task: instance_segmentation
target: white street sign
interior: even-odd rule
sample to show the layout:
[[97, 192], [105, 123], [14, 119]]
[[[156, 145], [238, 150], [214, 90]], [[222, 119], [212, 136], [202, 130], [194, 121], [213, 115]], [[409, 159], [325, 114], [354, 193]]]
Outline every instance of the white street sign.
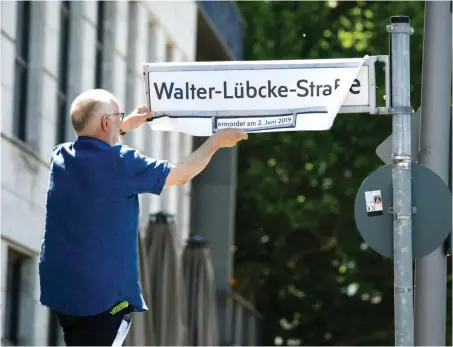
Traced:
[[376, 57], [363, 57], [365, 58], [283, 61], [164, 63], [143, 63], [145, 81], [146, 101], [151, 109], [156, 112], [157, 118], [148, 123], [154, 131], [177, 131], [196, 136], [208, 136], [219, 129], [229, 127], [241, 128], [248, 132], [319, 130], [329, 129], [338, 113], [375, 113], [376, 106], [375, 93], [375, 76], [374, 65]]

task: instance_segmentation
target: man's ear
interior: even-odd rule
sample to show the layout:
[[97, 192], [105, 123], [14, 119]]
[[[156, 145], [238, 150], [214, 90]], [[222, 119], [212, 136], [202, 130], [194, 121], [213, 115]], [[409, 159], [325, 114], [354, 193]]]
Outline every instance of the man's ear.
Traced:
[[108, 129], [109, 124], [108, 123], [108, 117], [106, 116], [102, 116], [101, 119], [101, 126], [102, 130], [107, 131]]

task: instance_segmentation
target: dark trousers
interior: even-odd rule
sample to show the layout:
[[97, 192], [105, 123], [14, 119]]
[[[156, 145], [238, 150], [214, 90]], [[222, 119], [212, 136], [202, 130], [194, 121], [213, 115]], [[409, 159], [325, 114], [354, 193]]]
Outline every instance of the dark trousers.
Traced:
[[60, 325], [63, 329], [65, 342], [66, 346], [111, 346], [115, 339], [120, 325], [125, 314], [129, 313], [128, 309], [126, 309], [113, 315], [107, 311], [97, 315], [91, 316], [71, 316], [57, 313]]

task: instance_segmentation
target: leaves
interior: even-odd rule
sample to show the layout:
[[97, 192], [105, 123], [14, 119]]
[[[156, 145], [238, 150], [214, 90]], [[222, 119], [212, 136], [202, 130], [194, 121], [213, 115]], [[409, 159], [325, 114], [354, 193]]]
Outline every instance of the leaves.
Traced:
[[[354, 115], [339, 115], [330, 131], [250, 134], [249, 140], [240, 146], [236, 226], [236, 267], [237, 289], [246, 297], [254, 297], [258, 308], [266, 317], [263, 323], [264, 344], [349, 345], [394, 345], [393, 320], [393, 262], [383, 258], [367, 247], [356, 230], [353, 218], [353, 204], [356, 193], [362, 181], [381, 164], [375, 153], [375, 147], [391, 133], [391, 120], [388, 116]], [[241, 1], [238, 5], [248, 23], [244, 47], [247, 60], [310, 59], [359, 57], [366, 55], [388, 54], [388, 36], [386, 29], [390, 16], [397, 14], [409, 15], [415, 31], [411, 38], [411, 56], [412, 106], [417, 109], [420, 99], [421, 69], [423, 40], [424, 2], [368, 2], [363, 1], [289, 2], [281, 1], [249, 2]], [[383, 73], [377, 73], [378, 97], [383, 102]]]

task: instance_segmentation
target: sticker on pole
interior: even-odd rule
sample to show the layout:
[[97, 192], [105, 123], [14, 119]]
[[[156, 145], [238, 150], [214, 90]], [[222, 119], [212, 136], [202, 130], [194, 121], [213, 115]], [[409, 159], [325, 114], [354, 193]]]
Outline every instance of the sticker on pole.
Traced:
[[152, 63], [143, 63], [146, 98], [149, 108], [157, 114], [148, 124], [154, 131], [176, 131], [195, 136], [208, 136], [225, 127], [240, 128], [247, 132], [306, 131], [320, 131], [330, 129], [338, 113], [373, 113], [375, 109], [375, 73], [373, 65], [377, 58], [365, 56], [364, 58], [311, 60], [234, 62]]
[[374, 191], [366, 191], [365, 194], [365, 198], [367, 214], [369, 216], [378, 216], [383, 214], [383, 208], [382, 195], [380, 190], [376, 190]]

